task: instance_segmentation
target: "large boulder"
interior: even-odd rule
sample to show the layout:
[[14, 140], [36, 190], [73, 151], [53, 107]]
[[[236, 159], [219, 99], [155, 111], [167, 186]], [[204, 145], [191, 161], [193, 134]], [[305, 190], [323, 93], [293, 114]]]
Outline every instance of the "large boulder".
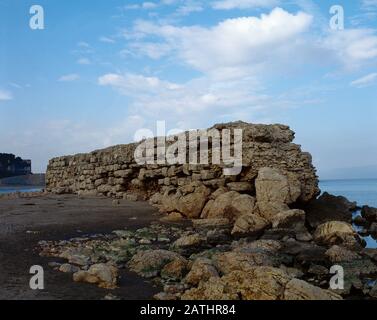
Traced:
[[370, 223], [377, 222], [377, 208], [375, 208], [367, 206], [363, 206], [361, 212], [362, 217], [368, 221]]
[[274, 168], [264, 167], [259, 170], [257, 179], [255, 180], [257, 202], [260, 214], [266, 219], [271, 222], [274, 220], [275, 215], [281, 212], [288, 211], [289, 209], [288, 204], [291, 204], [297, 201], [301, 194], [301, 185], [294, 175], [285, 175], [279, 170]]
[[117, 288], [116, 287], [118, 275], [118, 270], [115, 266], [108, 264], [101, 263], [99, 264], [95, 264], [90, 267], [88, 271], [79, 271], [73, 274], [73, 280], [76, 282], [85, 282], [95, 284], [102, 288], [111, 289]]
[[301, 193], [301, 187], [299, 181], [294, 179], [289, 179], [286, 175], [282, 174], [280, 170], [274, 168], [264, 167], [259, 170], [257, 179], [255, 183], [256, 187], [257, 199], [258, 202], [273, 202], [289, 204], [294, 203], [299, 197]]
[[234, 222], [238, 217], [251, 214], [255, 208], [255, 198], [249, 195], [244, 194], [240, 194], [234, 190], [229, 192], [223, 193], [214, 199], [208, 202], [203, 210], [201, 217], [210, 219], [217, 218], [226, 218]]
[[155, 205], [159, 208], [161, 212], [167, 213], [178, 212], [184, 216], [191, 219], [199, 218], [204, 206], [208, 200], [210, 194], [210, 190], [202, 184], [198, 183], [192, 183], [176, 189], [172, 187], [166, 189], [163, 195], [158, 194], [153, 196], [150, 202]]
[[191, 186], [190, 184], [185, 190], [185, 194], [178, 198], [177, 203], [177, 211], [182, 213], [185, 216], [191, 219], [199, 218], [201, 214], [202, 210], [206, 203], [210, 194], [210, 190], [203, 185], [198, 185], [194, 184]]
[[187, 272], [188, 266], [188, 262], [187, 260], [182, 258], [183, 257], [179, 257], [165, 265], [162, 270], [161, 273], [161, 277], [164, 279], [176, 281], [182, 279], [185, 275]]
[[255, 266], [279, 266], [286, 261], [287, 257], [286, 255], [282, 255], [279, 251], [281, 247], [279, 241], [267, 240], [258, 240], [252, 242], [241, 244], [233, 244], [233, 251], [218, 253], [213, 256], [213, 260], [218, 271], [223, 274], [227, 274], [233, 271], [240, 270], [244, 271]]
[[200, 246], [205, 240], [200, 234], [196, 233], [195, 234], [187, 235], [183, 236], [178, 239], [173, 243], [173, 247], [178, 248], [184, 248]]
[[325, 245], [329, 245], [342, 244], [347, 247], [353, 247], [358, 244], [358, 236], [351, 225], [345, 222], [339, 221], [331, 221], [325, 223], [318, 226], [314, 234], [314, 240], [319, 244]]
[[218, 273], [214, 265], [213, 264], [212, 260], [205, 258], [199, 258], [194, 261], [194, 262], [189, 273], [186, 276], [184, 281], [188, 284], [193, 286], [197, 286], [201, 281], [208, 281], [210, 278], [215, 277], [219, 277]]
[[146, 278], [156, 277], [166, 265], [171, 262], [177, 259], [186, 260], [178, 254], [178, 253], [166, 250], [146, 250], [144, 251], [140, 251], [135, 255], [131, 259], [128, 264], [129, 269], [135, 272]]
[[288, 228], [300, 231], [305, 230], [306, 230], [305, 225], [305, 212], [302, 210], [295, 209], [293, 210], [289, 210], [280, 212], [275, 216], [273, 218], [272, 223], [272, 227], [275, 228]]
[[256, 236], [262, 233], [270, 224], [267, 220], [257, 214], [246, 214], [241, 216], [235, 221], [231, 234], [235, 236]]
[[357, 208], [356, 203], [348, 201], [345, 197], [339, 196], [335, 196], [325, 192], [317, 199], [310, 201], [305, 207], [306, 217], [309, 224], [312, 228], [316, 228], [321, 224], [331, 221], [341, 221], [349, 223], [353, 222], [352, 221], [352, 214]]
[[198, 287], [187, 291], [182, 295], [182, 300], [236, 300], [240, 299], [245, 300], [275, 300], [279, 299], [283, 296], [285, 286], [291, 279], [291, 277], [283, 271], [279, 269], [270, 267], [253, 267], [255, 268], [250, 268], [246, 271], [234, 271], [220, 278], [212, 278], [206, 282], [201, 282]]
[[302, 280], [297, 279], [293, 279], [288, 282], [285, 288], [283, 299], [286, 300], [342, 300], [341, 296], [329, 290], [325, 290], [310, 284]]

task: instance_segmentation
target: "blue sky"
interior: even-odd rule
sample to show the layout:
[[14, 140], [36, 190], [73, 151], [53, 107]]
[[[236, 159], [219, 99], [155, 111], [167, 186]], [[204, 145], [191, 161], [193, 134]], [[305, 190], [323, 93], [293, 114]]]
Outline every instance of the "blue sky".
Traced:
[[[218, 122], [241, 120], [257, 123], [286, 123], [296, 132], [296, 142], [313, 155], [313, 160], [322, 178], [346, 177], [353, 167], [355, 178], [360, 171], [364, 177], [373, 175], [377, 166], [377, 0], [332, 1], [288, 0], [214, 0], [210, 1], [156, 0], [147, 1], [93, 0], [0, 0], [0, 151], [13, 153], [33, 160], [33, 171], [43, 172], [50, 157], [88, 151], [116, 144], [132, 142], [136, 129], [145, 128], [155, 130], [157, 120], [165, 120], [169, 129], [206, 128]], [[31, 30], [29, 26], [29, 8], [36, 3], [44, 8], [45, 30]], [[345, 13], [345, 30], [333, 30], [328, 26], [332, 16], [329, 12], [331, 5], [342, 5]]]

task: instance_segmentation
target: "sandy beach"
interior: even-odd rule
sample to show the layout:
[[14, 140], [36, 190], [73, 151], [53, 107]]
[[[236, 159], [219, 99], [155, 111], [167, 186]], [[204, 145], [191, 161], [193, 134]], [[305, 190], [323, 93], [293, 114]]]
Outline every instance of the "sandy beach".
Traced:
[[[101, 289], [94, 285], [73, 282], [70, 275], [54, 271], [47, 264], [57, 259], [41, 257], [34, 250], [40, 240], [59, 240], [82, 236], [86, 234], [109, 233], [113, 230], [127, 227], [131, 229], [144, 227], [157, 218], [157, 211], [145, 202], [129, 202], [124, 200], [118, 206], [113, 206], [111, 199], [95, 198], [79, 198], [73, 195], [48, 195], [32, 198], [21, 198], [9, 200], [0, 199], [0, 299], [37, 299], [102, 299], [109, 293], [123, 299], [151, 299], [155, 293], [161, 291], [135, 274], [126, 271], [122, 271], [118, 290]], [[40, 265], [44, 267], [45, 277], [45, 290], [34, 291], [29, 288], [30, 275], [29, 270], [32, 265]]]

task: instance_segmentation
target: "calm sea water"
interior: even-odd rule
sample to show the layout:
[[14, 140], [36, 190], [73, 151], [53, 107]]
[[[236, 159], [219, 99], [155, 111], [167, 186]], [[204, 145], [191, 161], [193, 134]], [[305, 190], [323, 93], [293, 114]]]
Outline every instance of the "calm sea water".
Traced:
[[21, 187], [23, 186], [17, 187], [4, 187], [0, 186], [0, 194], [5, 194], [17, 192], [32, 192], [41, 191], [42, 189], [43, 188], [29, 187]]
[[[356, 201], [359, 206], [368, 205], [373, 207], [377, 207], [377, 179], [362, 179], [358, 180], [326, 180], [320, 181], [320, 187], [322, 192], [327, 192], [337, 196], [340, 195], [345, 197], [351, 201]], [[370, 236], [364, 238], [367, 243], [367, 247], [372, 248], [377, 248], [377, 241]], [[361, 214], [360, 212], [356, 212], [355, 215]]]

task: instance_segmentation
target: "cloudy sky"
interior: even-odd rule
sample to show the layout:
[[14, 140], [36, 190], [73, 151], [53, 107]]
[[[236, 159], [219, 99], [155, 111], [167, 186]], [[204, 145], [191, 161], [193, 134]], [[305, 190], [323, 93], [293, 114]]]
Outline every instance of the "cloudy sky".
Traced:
[[[296, 142], [311, 153], [322, 178], [332, 177], [337, 170], [360, 167], [366, 175], [374, 174], [367, 170], [377, 166], [377, 0], [330, 1], [292, 0], [157, 0], [145, 2], [117, 0], [37, 0], [44, 9], [45, 30], [31, 30], [29, 26], [30, 8], [37, 1], [15, 0], [0, 0], [0, 152], [8, 152], [32, 159], [34, 172], [43, 172], [50, 157], [88, 151], [116, 144], [131, 142], [137, 129], [148, 128], [155, 131], [156, 120], [166, 120], [168, 129], [205, 128], [219, 122], [242, 120], [257, 123], [286, 123], [296, 132]], [[345, 13], [344, 30], [330, 29], [330, 7], [341, 4]]]

